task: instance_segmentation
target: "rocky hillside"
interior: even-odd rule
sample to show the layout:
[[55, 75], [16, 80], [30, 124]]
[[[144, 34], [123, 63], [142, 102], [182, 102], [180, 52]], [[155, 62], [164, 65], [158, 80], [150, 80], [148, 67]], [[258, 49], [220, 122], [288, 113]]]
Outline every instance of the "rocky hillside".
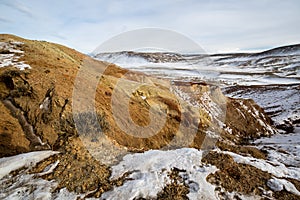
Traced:
[[[60, 45], [47, 42], [26, 40], [12, 35], [0, 35], [0, 157], [15, 156], [0, 159], [1, 191], [0, 198], [26, 197], [28, 199], [46, 194], [49, 199], [100, 197], [108, 200], [119, 196], [134, 199], [142, 198], [151, 199], [197, 199], [201, 196], [214, 198], [237, 198], [245, 195], [273, 197], [281, 197], [286, 199], [297, 198], [300, 181], [291, 176], [287, 178], [288, 184], [276, 181], [280, 176], [238, 160], [239, 155], [265, 162], [266, 152], [249, 145], [249, 140], [276, 133], [269, 116], [252, 100], [226, 98], [218, 87], [201, 82], [170, 81], [123, 69], [115, 65], [93, 59], [72, 49]], [[197, 173], [193, 168], [185, 169], [190, 163], [189, 159], [194, 160], [193, 164], [208, 170], [203, 182], [209, 186], [213, 194], [202, 191], [200, 182], [193, 183], [183, 174]], [[139, 186], [138, 180], [145, 181], [142, 177], [151, 172], [163, 177], [161, 182], [151, 185], [157, 189], [148, 192], [153, 188]], [[142, 171], [140, 162], [153, 161], [149, 166], [155, 164], [158, 155], [162, 155], [165, 162], [159, 161], [161, 168], [146, 169], [145, 173], [136, 175], [136, 171]], [[282, 190], [269, 185], [273, 183], [282, 185]], [[135, 192], [123, 193], [130, 187], [135, 188]], [[17, 168], [12, 164], [14, 160], [21, 161]], [[129, 168], [118, 168], [122, 163]], [[91, 105], [90, 96], [94, 97]], [[83, 67], [87, 70], [82, 74]]]

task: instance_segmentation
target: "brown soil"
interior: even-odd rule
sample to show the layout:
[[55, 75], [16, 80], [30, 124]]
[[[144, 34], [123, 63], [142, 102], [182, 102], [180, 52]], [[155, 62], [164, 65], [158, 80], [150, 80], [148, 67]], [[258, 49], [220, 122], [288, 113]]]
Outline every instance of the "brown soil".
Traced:
[[223, 151], [229, 151], [242, 155], [247, 156], [251, 156], [255, 158], [262, 159], [266, 159], [267, 157], [267, 152], [252, 146], [246, 146], [234, 144], [229, 144], [225, 142], [218, 141], [216, 145]]
[[271, 175], [256, 168], [249, 165], [240, 164], [236, 163], [230, 155], [223, 154], [214, 152], [210, 152], [202, 161], [216, 166], [220, 170], [215, 173], [208, 176], [207, 179], [210, 182], [217, 185], [221, 185], [224, 188], [229, 192], [236, 191], [246, 194], [253, 194], [262, 195], [262, 191], [258, 190], [258, 187], [263, 187], [264, 189], [268, 189], [267, 184], [266, 186], [267, 181], [271, 178]]
[[[263, 191], [265, 190], [267, 191], [271, 189], [267, 185], [268, 180], [272, 179], [272, 175], [268, 173], [249, 165], [236, 163], [230, 155], [214, 152], [210, 152], [207, 156], [202, 159], [203, 162], [211, 164], [216, 166], [219, 170], [213, 174], [210, 174], [206, 179], [211, 183], [220, 186], [229, 192], [235, 191], [243, 194], [264, 196]], [[282, 191], [273, 193], [273, 197], [277, 199], [282, 199], [286, 200], [293, 199], [299, 199], [299, 197], [284, 190]], [[288, 179], [299, 189], [299, 181], [292, 179]]]
[[[236, 99], [228, 98], [227, 108], [226, 115], [226, 119], [225, 121], [226, 125], [232, 129], [232, 134], [224, 134], [225, 138], [238, 144], [247, 144], [249, 140], [265, 136], [268, 136], [272, 134], [267, 128], [259, 123], [259, 120], [262, 120], [265, 124], [270, 125], [272, 120], [265, 114], [264, 110], [257, 105], [253, 100], [249, 99], [245, 100], [241, 99]], [[260, 114], [258, 116], [254, 114], [256, 111]], [[244, 105], [242, 107], [241, 103]]]
[[156, 198], [134, 198], [134, 200], [179, 200], [188, 200], [187, 194], [189, 193], [189, 187], [186, 183], [185, 184], [183, 179], [179, 174], [180, 170], [175, 168], [176, 169], [172, 169], [171, 171], [168, 175], [171, 180], [171, 183], [167, 184], [163, 189], [163, 190], [158, 193]]
[[189, 193], [189, 187], [186, 183], [185, 184], [183, 179], [179, 174], [180, 170], [179, 170], [175, 168], [170, 172], [169, 176], [171, 180], [171, 183], [166, 185], [161, 192], [158, 193], [157, 198], [159, 200], [188, 200], [187, 194]]
[[0, 157], [13, 155], [21, 153], [28, 152], [29, 150], [29, 143], [30, 143], [26, 138], [21, 127], [16, 118], [12, 117], [9, 110], [0, 102], [0, 125], [1, 123], [0, 130]]
[[122, 185], [127, 175], [125, 175], [117, 180], [111, 181], [109, 179], [111, 172], [108, 166], [103, 165], [90, 154], [82, 143], [78, 137], [70, 137], [67, 141], [63, 141], [63, 144], [65, 147], [64, 151], [60, 154], [51, 157], [39, 163], [30, 173], [40, 173], [48, 166], [52, 163], [59, 161], [59, 163], [54, 172], [43, 176], [42, 177], [48, 180], [56, 180], [59, 184], [56, 190], [66, 187], [69, 191], [73, 191], [77, 193], [85, 193], [89, 195], [86, 197], [100, 197], [103, 192], [111, 190], [115, 186]]

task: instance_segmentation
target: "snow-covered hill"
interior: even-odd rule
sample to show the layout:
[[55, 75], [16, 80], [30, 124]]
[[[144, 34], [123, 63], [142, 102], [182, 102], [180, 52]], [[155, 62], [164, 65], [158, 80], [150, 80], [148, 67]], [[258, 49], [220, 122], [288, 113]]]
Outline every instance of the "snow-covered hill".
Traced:
[[211, 55], [196, 54], [182, 55], [177, 53], [163, 52], [154, 53], [130, 52], [101, 53], [94, 55], [95, 58], [117, 64], [133, 70], [139, 71], [156, 76], [178, 80], [203, 81], [219, 85], [228, 96], [239, 98], [248, 98], [253, 99], [268, 112], [274, 121], [276, 126], [287, 132], [292, 132], [294, 126], [300, 126], [300, 85], [300, 45], [290, 45], [276, 48], [262, 52], [254, 53], [215, 54]]
[[163, 52], [150, 53], [138, 52], [124, 52], [104, 53], [94, 54], [95, 58], [120, 65], [130, 69], [140, 71], [154, 75], [157, 75], [174, 79], [199, 79], [220, 84], [233, 85], [233, 84], [242, 85], [259, 85], [282, 84], [300, 84], [300, 45], [289, 46], [281, 47], [258, 53], [215, 54], [211, 55], [195, 54], [182, 55], [177, 53]]

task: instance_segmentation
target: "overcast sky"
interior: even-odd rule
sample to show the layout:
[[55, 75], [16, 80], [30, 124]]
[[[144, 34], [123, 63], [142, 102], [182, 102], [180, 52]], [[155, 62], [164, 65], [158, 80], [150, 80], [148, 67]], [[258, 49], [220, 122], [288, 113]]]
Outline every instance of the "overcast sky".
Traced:
[[211, 53], [261, 50], [283, 45], [300, 43], [300, 0], [189, 0], [153, 0], [149, 1], [133, 0], [89, 0], [85, 1], [79, 0], [70, 1], [66, 0], [0, 0], [0, 32], [13, 34], [31, 39], [45, 40], [63, 44], [85, 53], [91, 52], [99, 45], [114, 36], [126, 31], [142, 28], [153, 27], [167, 29], [181, 33], [195, 41], [205, 50]]

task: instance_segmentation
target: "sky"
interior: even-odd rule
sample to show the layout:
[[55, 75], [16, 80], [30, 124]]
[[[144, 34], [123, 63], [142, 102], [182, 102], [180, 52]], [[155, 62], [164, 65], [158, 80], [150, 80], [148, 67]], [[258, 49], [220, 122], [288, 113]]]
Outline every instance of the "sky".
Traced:
[[209, 53], [238, 52], [260, 51], [279, 46], [300, 43], [300, 0], [294, 0], [179, 0], [153, 0], [149, 1], [133, 0], [62, 0], [0, 0], [0, 33], [14, 34], [25, 38], [50, 41], [66, 45], [84, 53], [91, 53], [101, 44], [119, 34], [129, 31], [145, 28], [157, 28], [170, 30], [180, 33], [194, 41]]

